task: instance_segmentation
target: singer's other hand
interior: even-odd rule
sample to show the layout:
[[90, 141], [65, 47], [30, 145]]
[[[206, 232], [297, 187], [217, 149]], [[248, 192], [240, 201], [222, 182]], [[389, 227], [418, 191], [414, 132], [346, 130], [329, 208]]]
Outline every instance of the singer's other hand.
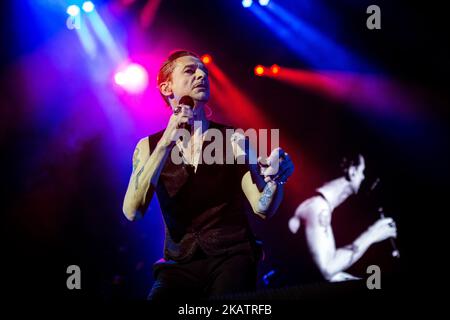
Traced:
[[280, 184], [286, 183], [288, 179], [292, 174], [294, 170], [294, 165], [291, 159], [287, 153], [283, 149], [278, 147], [273, 150], [268, 158], [264, 159], [261, 157], [258, 158], [258, 163], [260, 167], [260, 171], [264, 178], [265, 182], [274, 181]]

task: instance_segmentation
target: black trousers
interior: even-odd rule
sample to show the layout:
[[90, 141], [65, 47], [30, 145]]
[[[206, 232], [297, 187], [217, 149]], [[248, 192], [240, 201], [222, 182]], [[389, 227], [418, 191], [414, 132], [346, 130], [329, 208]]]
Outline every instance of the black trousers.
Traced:
[[218, 256], [207, 256], [203, 251], [198, 250], [191, 260], [185, 263], [172, 262], [158, 263], [154, 265], [154, 273], [155, 281], [148, 297], [149, 300], [180, 301], [184, 301], [206, 299], [212, 296], [218, 296], [240, 292], [255, 291], [256, 283], [256, 269], [257, 263], [254, 255], [250, 252], [241, 252], [229, 253]]

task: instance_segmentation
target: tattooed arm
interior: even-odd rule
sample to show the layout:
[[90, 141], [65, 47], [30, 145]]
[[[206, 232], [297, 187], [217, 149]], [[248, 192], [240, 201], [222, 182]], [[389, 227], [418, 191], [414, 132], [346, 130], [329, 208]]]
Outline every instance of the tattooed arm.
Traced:
[[131, 221], [135, 220], [143, 216], [148, 207], [156, 186], [163, 167], [171, 151], [173, 146], [179, 137], [179, 125], [187, 122], [189, 118], [185, 111], [171, 115], [167, 126], [161, 138], [150, 155], [148, 138], [141, 139], [137, 145], [133, 158], [133, 171], [131, 176], [129, 182], [123, 205], [123, 211], [126, 217]]
[[325, 279], [332, 282], [356, 279], [354, 276], [343, 272], [361, 258], [361, 257], [373, 243], [380, 241], [389, 236], [396, 236], [396, 232], [393, 227], [389, 229], [388, 224], [392, 222], [392, 219], [381, 219], [364, 232], [349, 245], [338, 248], [336, 248], [335, 241], [331, 224], [331, 213], [327, 204], [322, 200], [316, 197], [309, 200], [306, 206], [300, 206], [302, 211], [301, 215], [305, 221], [305, 233], [309, 249], [315, 262]]
[[133, 221], [142, 217], [147, 209], [154, 192], [160, 173], [167, 158], [170, 152], [168, 146], [163, 143], [158, 143], [154, 151], [150, 154], [148, 138], [143, 138], [138, 142], [133, 155], [133, 167], [127, 190], [125, 196], [123, 204], [123, 211], [128, 220]]
[[[255, 151], [251, 147], [248, 142], [245, 142], [245, 137], [236, 133], [232, 138], [233, 151], [236, 158], [244, 156], [249, 167], [249, 171], [245, 173], [242, 179], [241, 184], [242, 189], [251, 206], [254, 213], [264, 219], [273, 215], [279, 207], [283, 197], [283, 184], [292, 173], [293, 169], [292, 161], [287, 157], [281, 161], [275, 156], [285, 152], [278, 148], [273, 150], [271, 154], [272, 164], [275, 163], [275, 157], [277, 160], [277, 175], [268, 175], [262, 174], [260, 165], [261, 160], [257, 159]], [[264, 173], [268, 173], [273, 167], [270, 165], [265, 165]]]
[[242, 188], [251, 206], [254, 213], [260, 217], [264, 219], [273, 215], [276, 211], [282, 200], [283, 196], [283, 186], [278, 184], [273, 181], [266, 182], [265, 185], [261, 193], [259, 190], [257, 184], [253, 181], [251, 171], [248, 171], [242, 179]]

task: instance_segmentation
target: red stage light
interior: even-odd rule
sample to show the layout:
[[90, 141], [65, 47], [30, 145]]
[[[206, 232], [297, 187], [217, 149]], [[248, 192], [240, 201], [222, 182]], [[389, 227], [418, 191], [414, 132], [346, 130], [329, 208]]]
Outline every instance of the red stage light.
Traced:
[[202, 56], [201, 59], [201, 60], [205, 65], [211, 63], [212, 61], [212, 59], [210, 55], [206, 54]]
[[280, 71], [280, 67], [277, 65], [275, 64], [271, 66], [271, 71], [273, 75], [277, 75]]
[[261, 65], [257, 65], [254, 70], [255, 75], [260, 76], [262, 76], [264, 74], [265, 70], [265, 68]]

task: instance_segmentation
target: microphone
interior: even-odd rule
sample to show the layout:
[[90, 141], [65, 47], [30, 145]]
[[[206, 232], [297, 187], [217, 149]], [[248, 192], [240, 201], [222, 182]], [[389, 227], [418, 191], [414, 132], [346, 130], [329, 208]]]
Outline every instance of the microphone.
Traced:
[[[391, 244], [392, 250], [393, 248], [392, 255], [395, 258], [400, 258], [400, 253], [396, 245], [394, 238], [390, 237], [389, 239]], [[382, 207], [379, 207], [378, 210], [379, 213], [381, 218], [385, 218], [384, 211]]]
[[[400, 258], [400, 253], [396, 245], [394, 238], [390, 237], [389, 240], [391, 244], [391, 246], [393, 250], [392, 252], [392, 256], [396, 258]], [[372, 193], [378, 186], [380, 182], [380, 178], [377, 177], [373, 183], [371, 185], [369, 189], [369, 193]], [[380, 218], [385, 218], [384, 211], [383, 207], [379, 206], [381, 207], [378, 207], [378, 213], [380, 214]]]
[[370, 187], [369, 192], [372, 192], [378, 185], [380, 181], [379, 177], [378, 179], [377, 177]]
[[[194, 102], [193, 98], [188, 95], [184, 95], [179, 101], [179, 104], [176, 109], [175, 107], [174, 114], [177, 114], [181, 112], [182, 108], [181, 106], [184, 105], [188, 106], [192, 109], [194, 109], [195, 105], [195, 100]], [[184, 123], [180, 124], [179, 128], [187, 129], [189, 130], [190, 129], [190, 125], [187, 123]]]
[[179, 102], [179, 105], [187, 105], [191, 107], [193, 109], [195, 105], [195, 103], [192, 97], [188, 95], [186, 95], [182, 97]]

